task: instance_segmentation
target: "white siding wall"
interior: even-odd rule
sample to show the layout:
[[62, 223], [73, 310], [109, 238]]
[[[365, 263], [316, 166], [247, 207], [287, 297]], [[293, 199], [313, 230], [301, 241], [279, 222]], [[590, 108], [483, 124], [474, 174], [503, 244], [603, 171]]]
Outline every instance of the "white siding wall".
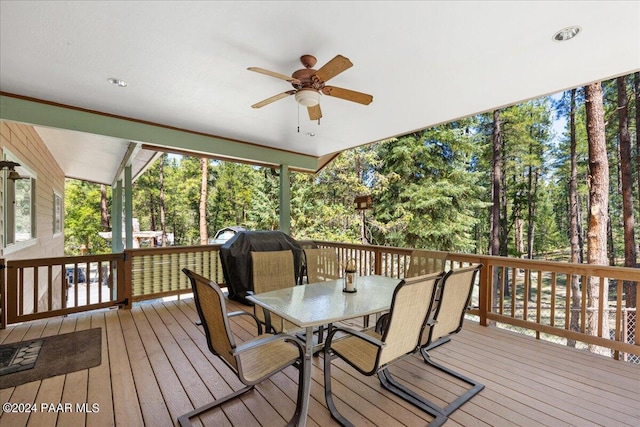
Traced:
[[[37, 237], [34, 243], [17, 250], [13, 248], [5, 248], [4, 221], [5, 205], [4, 194], [0, 194], [0, 256], [6, 260], [34, 258], [46, 258], [64, 256], [64, 232], [53, 235], [53, 215], [54, 191], [63, 196], [64, 207], [64, 190], [65, 178], [63, 172], [33, 127], [12, 122], [0, 121], [0, 147], [2, 151], [1, 156], [7, 150], [19, 159], [19, 161], [37, 174], [36, 187], [36, 232]], [[46, 283], [40, 283], [40, 300], [45, 296]], [[0, 175], [0, 193], [5, 189]], [[47, 278], [43, 277], [41, 281]]]

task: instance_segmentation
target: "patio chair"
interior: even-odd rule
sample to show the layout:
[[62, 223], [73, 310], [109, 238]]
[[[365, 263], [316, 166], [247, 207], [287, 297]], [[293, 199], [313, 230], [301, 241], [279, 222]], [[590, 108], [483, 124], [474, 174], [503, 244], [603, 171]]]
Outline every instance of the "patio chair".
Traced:
[[[279, 251], [251, 252], [253, 283], [254, 293], [257, 294], [292, 287], [296, 284], [294, 261], [292, 250]], [[254, 306], [254, 313], [260, 322], [264, 325], [267, 332], [286, 332], [297, 327], [289, 322], [263, 308], [258, 306]]]
[[[449, 252], [424, 250], [420, 249], [417, 249], [412, 251], [408, 267], [405, 272], [405, 277], [409, 278], [433, 273], [445, 271], [446, 261]], [[437, 306], [440, 299], [441, 290], [439, 286], [436, 290], [432, 312]]]
[[[304, 249], [307, 283], [310, 284], [326, 281], [336, 280], [340, 278], [340, 268], [337, 254], [334, 249], [326, 248], [310, 248]], [[320, 343], [324, 340], [324, 326], [319, 326], [314, 333], [317, 333], [317, 342]], [[297, 335], [303, 339], [305, 337], [303, 332]], [[332, 324], [328, 324], [326, 330], [331, 330]], [[318, 355], [317, 351], [314, 355]]]
[[[331, 361], [338, 356], [363, 375], [368, 376], [387, 371], [388, 367], [400, 360], [420, 351], [420, 340], [430, 312], [437, 283], [442, 279], [444, 273], [435, 273], [404, 280], [395, 288], [386, 326], [382, 335], [372, 330], [360, 331], [336, 325], [328, 335], [324, 349], [324, 371], [325, 399], [332, 416], [343, 426], [352, 426], [353, 424], [340, 414], [333, 400], [331, 382]], [[431, 426], [438, 426], [444, 423], [447, 419], [437, 406], [423, 406], [422, 409], [434, 417]], [[388, 390], [413, 404], [414, 397], [405, 391], [406, 387], [398, 384], [388, 388]], [[338, 332], [341, 337], [334, 341]]]
[[315, 249], [305, 249], [304, 251], [306, 264], [307, 282], [310, 283], [314, 283], [339, 279], [340, 275], [339, 271], [340, 269], [337, 255], [334, 249], [322, 248]]
[[477, 264], [467, 267], [451, 270], [446, 274], [441, 283], [441, 289], [440, 300], [423, 333], [423, 342], [420, 351], [425, 363], [468, 384], [472, 387], [445, 407], [443, 409], [443, 413], [448, 416], [483, 389], [484, 385], [435, 362], [430, 358], [429, 351], [451, 340], [451, 336], [457, 333], [462, 329], [465, 313], [469, 305], [476, 276], [483, 264]]
[[434, 273], [445, 271], [445, 264], [448, 252], [421, 250], [413, 250], [410, 257], [409, 265], [405, 273], [405, 278], [409, 278]]
[[[297, 425], [300, 417], [303, 394], [304, 346], [296, 338], [282, 334], [275, 335], [263, 334], [260, 324], [253, 314], [243, 311], [227, 313], [225, 298], [218, 284], [185, 268], [183, 270], [190, 280], [193, 291], [195, 304], [203, 326], [209, 350], [220, 358], [237, 376], [246, 387], [185, 414], [177, 418], [181, 427], [191, 426], [190, 418], [194, 417], [216, 407], [253, 389], [255, 385], [292, 365], [299, 369], [298, 388], [296, 407], [288, 426]], [[247, 315], [252, 317], [258, 325], [258, 336], [252, 340], [236, 345], [230, 326], [229, 316]]]

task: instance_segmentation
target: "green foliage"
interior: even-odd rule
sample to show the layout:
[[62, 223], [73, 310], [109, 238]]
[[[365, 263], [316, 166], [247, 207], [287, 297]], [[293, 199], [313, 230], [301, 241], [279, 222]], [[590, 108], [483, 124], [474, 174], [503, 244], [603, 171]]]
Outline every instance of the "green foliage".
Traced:
[[361, 230], [361, 215], [354, 210], [354, 200], [356, 196], [371, 194], [374, 190], [372, 186], [376, 179], [372, 167], [377, 161], [376, 145], [365, 147], [361, 147], [343, 152], [319, 173], [314, 175], [296, 173], [292, 174], [291, 208], [292, 224], [292, 234], [302, 239], [330, 240], [348, 242], [360, 242]]
[[484, 189], [479, 184], [482, 173], [477, 170], [477, 155], [480, 151], [479, 140], [469, 129], [475, 124], [472, 118], [434, 128], [380, 144], [377, 158], [382, 159], [376, 168], [378, 181], [375, 187], [374, 198], [375, 203], [373, 224], [375, 244], [454, 251], [476, 251], [476, 244], [474, 230], [480, 219], [479, 213], [487, 206], [482, 201]]
[[68, 179], [65, 183], [65, 254], [70, 255], [80, 255], [80, 248], [84, 245], [87, 249], [87, 254], [96, 254], [111, 253], [111, 242], [99, 236], [98, 232], [102, 231], [101, 226], [101, 214], [100, 207], [101, 197], [100, 186], [95, 184], [76, 180]]
[[[487, 253], [491, 188], [492, 113], [486, 113], [389, 140], [344, 151], [317, 174], [290, 172], [291, 206], [291, 233], [295, 238], [350, 242], [368, 241], [373, 244], [452, 251]], [[553, 103], [546, 97], [502, 109], [502, 160], [508, 252], [519, 257], [532, 246], [532, 257], [568, 247], [569, 222], [568, 187], [570, 172], [568, 127], [562, 135], [553, 135], [552, 116], [568, 117], [568, 93]], [[209, 237], [223, 227], [239, 225], [252, 230], [275, 230], [279, 222], [279, 178], [277, 170], [227, 162], [209, 161], [207, 215]], [[134, 184], [133, 211], [144, 230], [160, 230], [160, 170], [163, 176], [166, 231], [175, 235], [177, 245], [199, 244], [199, 210], [201, 174], [199, 158], [163, 155]], [[68, 253], [77, 253], [81, 244], [89, 246], [92, 252], [108, 251], [108, 242], [96, 235], [100, 230], [99, 187], [73, 181], [67, 183], [65, 226]], [[621, 199], [619, 195], [617, 123], [615, 85], [604, 82], [611, 175], [611, 246], [614, 251], [622, 251]], [[578, 91], [576, 126], [578, 177], [578, 194], [583, 224], [587, 217], [588, 181], [588, 158], [583, 95]], [[371, 194], [374, 208], [363, 213], [354, 210], [354, 197]], [[631, 99], [630, 118], [634, 115], [636, 102]], [[634, 178], [636, 183], [638, 169], [635, 165]]]

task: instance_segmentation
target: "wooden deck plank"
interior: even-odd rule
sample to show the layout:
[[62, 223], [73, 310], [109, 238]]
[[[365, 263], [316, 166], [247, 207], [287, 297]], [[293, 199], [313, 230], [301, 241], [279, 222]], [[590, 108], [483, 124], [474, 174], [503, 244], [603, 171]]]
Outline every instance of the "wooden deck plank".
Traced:
[[518, 344], [513, 351], [520, 358], [536, 362], [543, 361], [546, 366], [551, 365], [562, 367], [566, 362], [580, 360], [582, 369], [577, 372], [559, 369], [560, 376], [569, 380], [579, 380], [617, 394], [622, 390], [633, 392], [637, 391], [637, 382], [640, 378], [640, 374], [633, 364], [613, 360], [609, 358], [578, 350], [557, 344], [543, 341], [535, 341], [529, 338], [513, 332], [501, 330], [486, 339], [478, 339], [481, 329], [478, 325], [470, 324], [469, 326], [475, 328], [476, 333], [469, 336], [469, 341], [480, 344], [485, 342], [490, 347], [494, 345], [512, 348], [514, 344]]
[[[520, 373], [527, 375], [533, 375], [537, 376], [537, 380], [541, 381], [544, 386], [553, 387], [552, 393], [560, 392], [561, 395], [575, 389], [584, 388], [590, 390], [581, 393], [580, 402], [577, 406], [588, 410], [593, 403], [606, 404], [607, 410], [607, 416], [611, 416], [615, 418], [618, 412], [624, 414], [633, 415], [632, 411], [638, 412], [634, 407], [634, 403], [633, 399], [620, 393], [620, 389], [615, 393], [602, 389], [610, 379], [604, 379], [601, 381], [593, 381], [586, 378], [587, 372], [574, 370], [573, 372], [549, 374], [546, 369], [545, 361], [522, 360], [524, 366]], [[597, 377], [596, 372], [592, 376]], [[575, 378], [569, 378], [572, 374]], [[630, 380], [627, 377], [625, 381]]]
[[[107, 310], [21, 324], [0, 331], [0, 342], [6, 343], [95, 327], [103, 328], [102, 365], [87, 370], [0, 390], [2, 402], [100, 403], [100, 413], [16, 414], [0, 413], [0, 425], [5, 426], [173, 426], [177, 416], [192, 409], [194, 405], [220, 397], [243, 386], [220, 359], [209, 352], [202, 329], [194, 324], [198, 317], [191, 299], [180, 301], [146, 302], [129, 310]], [[495, 426], [640, 426], [640, 366], [537, 340], [507, 331], [468, 322], [462, 331], [451, 342], [432, 351], [435, 360], [485, 384], [485, 389], [451, 416], [444, 427]], [[339, 409], [358, 426], [425, 426], [431, 417], [383, 389], [375, 376], [365, 378], [341, 361], [334, 361], [332, 368], [334, 392]], [[195, 425], [252, 426], [283, 425], [293, 412], [298, 372], [292, 366], [259, 385], [252, 391], [195, 420]], [[391, 373], [425, 395], [444, 403], [465, 387], [441, 373], [427, 367], [417, 355], [396, 364]], [[335, 426], [324, 403], [323, 358], [314, 356], [308, 426]], [[232, 328], [239, 342], [255, 336], [256, 328], [249, 316], [232, 318]], [[252, 309], [229, 300], [229, 311]]]
[[[32, 413], [29, 418], [27, 426], [55, 426], [60, 413], [73, 411], [73, 406], [69, 407], [62, 400], [62, 395], [64, 387], [65, 375], [53, 376], [42, 381], [40, 388], [35, 400], [40, 407], [38, 412]], [[77, 320], [69, 318], [56, 318], [49, 322], [43, 331], [43, 336], [51, 336], [73, 332]]]
[[[588, 422], [605, 422], [611, 419], [624, 423], [627, 415], [610, 407], [624, 397], [617, 394], [612, 394], [600, 388], [606, 379], [592, 380], [588, 378], [592, 369], [575, 370], [571, 372], [566, 372], [561, 369], [562, 364], [557, 364], [558, 368], [552, 375], [547, 367], [552, 366], [550, 361], [535, 357], [534, 351], [519, 353], [523, 351], [521, 345], [507, 356], [499, 348], [491, 349], [487, 347], [480, 348], [472, 343], [460, 343], [461, 349], [454, 353], [448, 353], [450, 357], [454, 359], [474, 351], [478, 353], [487, 352], [485, 356], [494, 358], [501, 369], [501, 375], [506, 379], [514, 376], [518, 377], [514, 382], [526, 377], [531, 379], [528, 386], [539, 392], [541, 399], [546, 399], [550, 403], [557, 404], [560, 400], [569, 403], [576, 410], [570, 411], [575, 416], [585, 417]], [[631, 410], [637, 414], [637, 410], [632, 397], [625, 397], [625, 407], [617, 406], [623, 410]], [[572, 396], [571, 391], [582, 388], [590, 390], [581, 393], [580, 397]], [[604, 409], [593, 410], [593, 405], [597, 403], [604, 405]], [[447, 355], [447, 344], [441, 350]], [[558, 353], [565, 350], [562, 346], [558, 346]], [[593, 377], [599, 376], [594, 372]], [[468, 363], [474, 363], [472, 359]], [[574, 380], [571, 376], [578, 378]]]
[[118, 315], [120, 321], [122, 325], [123, 336], [126, 343], [134, 381], [136, 388], [138, 400], [145, 425], [158, 426], [170, 425], [170, 416], [168, 410], [149, 361], [130, 310], [119, 310]]
[[[237, 390], [243, 387], [243, 385], [224, 363], [216, 356], [211, 353], [208, 349], [204, 333], [200, 327], [196, 327], [195, 323], [198, 317], [194, 307], [180, 302], [173, 311], [176, 317], [183, 326], [185, 331], [194, 343], [201, 351], [206, 361], [202, 371], [206, 374], [207, 382], [213, 390], [212, 393], [215, 398], [220, 398]], [[243, 421], [249, 425], [259, 425], [258, 421], [240, 398], [220, 406], [222, 407], [211, 412], [215, 413], [220, 411], [225, 413], [228, 424], [233, 425]]]
[[[115, 424], [114, 401], [125, 396], [113, 395], [112, 390], [112, 382], [111, 377], [112, 373], [109, 346], [116, 342], [109, 342], [105, 316], [105, 312], [99, 312], [91, 315], [91, 328], [101, 328], [102, 338], [102, 347], [101, 364], [95, 367], [89, 369], [87, 389], [87, 402], [92, 405], [95, 404], [99, 405], [99, 411], [87, 414], [86, 421], [86, 425], [91, 426], [111, 426]], [[114, 375], [119, 371], [116, 368], [113, 373]]]
[[[88, 369], [77, 371], [66, 375], [64, 387], [61, 402], [67, 402], [73, 404], [84, 404], [88, 403], [87, 397]], [[59, 425], [76, 426], [84, 426], [86, 423], [86, 414], [80, 411], [71, 411], [58, 414], [57, 422]], [[91, 318], [87, 315], [82, 317], [70, 318], [75, 320], [75, 330], [78, 331], [90, 329], [90, 322]]]
[[169, 412], [173, 420], [191, 409], [191, 404], [181, 385], [180, 380], [177, 376], [158, 339], [142, 308], [138, 307], [132, 309], [132, 314], [138, 328], [146, 353], [155, 375]]
[[[144, 425], [141, 411], [138, 404], [137, 391], [134, 383], [126, 345], [123, 335], [122, 328], [118, 315], [117, 310], [112, 310], [105, 313], [105, 319], [107, 330], [107, 336], [109, 351], [109, 361], [111, 369], [111, 385], [114, 398], [114, 416], [117, 424], [125, 421], [131, 426], [140, 426]], [[132, 402], [137, 403], [132, 406]]]
[[[215, 399], [206, 383], [212, 369], [201, 350], [194, 345], [194, 343], [171, 314], [166, 309], [165, 305], [156, 305], [154, 306], [143, 306], [144, 311], [158, 338], [167, 356], [171, 361], [178, 378], [182, 378], [181, 382], [185, 393], [189, 398], [191, 406], [179, 415], [187, 412], [194, 408], [207, 404]], [[214, 421], [221, 422], [221, 413], [207, 413], [199, 417], [205, 426]]]
[[[538, 411], [551, 415], [559, 419], [559, 422], [564, 422], [573, 425], [579, 421], [579, 425], [587, 426], [592, 425], [599, 425], [572, 412], [576, 400], [570, 401], [571, 397], [567, 396], [540, 382], [532, 375], [523, 380], [521, 375], [526, 375], [520, 370], [508, 371], [506, 366], [501, 366], [499, 355], [494, 355], [496, 364], [481, 372], [475, 361], [480, 359], [477, 348], [471, 355], [465, 355], [460, 352], [445, 347], [453, 344], [453, 342], [438, 349], [443, 357], [438, 361], [465, 375], [473, 377], [486, 385], [495, 383], [505, 385], [501, 390], [502, 394], [506, 396], [522, 394], [522, 403], [526, 402]], [[482, 354], [482, 360], [486, 360], [487, 355]], [[434, 359], [438, 358], [434, 351]]]
[[[283, 374], [276, 374], [275, 379], [268, 380], [256, 387], [256, 391], [264, 398], [264, 401], [256, 400], [254, 402], [252, 398], [257, 396], [246, 395], [241, 398], [247, 405], [257, 405], [249, 408], [262, 425], [275, 425], [284, 424], [286, 420], [290, 419], [294, 412], [295, 408], [295, 387], [297, 387], [297, 378], [293, 380]], [[257, 333], [256, 327], [247, 315], [239, 318], [234, 318], [233, 327], [232, 329], [243, 341], [255, 337]], [[293, 395], [285, 393], [283, 390], [294, 390]], [[278, 402], [277, 406], [269, 403], [269, 402]], [[276, 386], [276, 381], [281, 383], [280, 387]], [[294, 367], [290, 370], [297, 372]], [[315, 425], [312, 421], [309, 425]]]

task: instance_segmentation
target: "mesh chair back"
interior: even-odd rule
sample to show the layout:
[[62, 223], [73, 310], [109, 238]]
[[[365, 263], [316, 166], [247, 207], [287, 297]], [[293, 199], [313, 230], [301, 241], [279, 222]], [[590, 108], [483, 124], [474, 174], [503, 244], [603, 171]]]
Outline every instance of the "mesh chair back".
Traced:
[[236, 347], [228, 320], [225, 300], [222, 291], [216, 283], [185, 268], [182, 271], [187, 275], [190, 280], [193, 291], [195, 304], [203, 326], [209, 349], [221, 358], [237, 373], [238, 367], [235, 357], [231, 355], [231, 350]]
[[421, 334], [430, 312], [436, 286], [442, 276], [442, 273], [435, 273], [404, 280], [395, 290], [389, 315], [389, 322], [382, 338], [385, 345], [380, 351], [378, 366], [382, 366], [408, 353], [416, 351], [420, 343]]
[[286, 288], [294, 286], [296, 282], [293, 254], [291, 250], [286, 250], [282, 251], [251, 252], [253, 276], [254, 293], [263, 293]]
[[319, 249], [304, 249], [305, 254], [307, 273], [308, 283], [316, 283], [324, 281], [335, 280], [339, 278], [339, 264], [337, 254], [334, 249], [323, 248]]
[[405, 277], [408, 278], [420, 276], [444, 271], [446, 259], [448, 255], [448, 252], [421, 250], [413, 250], [411, 256], [409, 266], [405, 273]]
[[[254, 290], [256, 294], [293, 287], [296, 283], [293, 254], [291, 250], [286, 250], [282, 251], [251, 252]], [[278, 332], [287, 330], [291, 325], [283, 319], [275, 314], [271, 314], [271, 324]], [[265, 323], [266, 321], [264, 310], [258, 306], [254, 306], [254, 313], [261, 323]]]
[[481, 264], [458, 269], [452, 270], [444, 277], [442, 282], [440, 300], [434, 314], [434, 323], [429, 332], [429, 342], [433, 342], [441, 338], [458, 332], [462, 327], [465, 312], [468, 306], [477, 273], [482, 266]]

